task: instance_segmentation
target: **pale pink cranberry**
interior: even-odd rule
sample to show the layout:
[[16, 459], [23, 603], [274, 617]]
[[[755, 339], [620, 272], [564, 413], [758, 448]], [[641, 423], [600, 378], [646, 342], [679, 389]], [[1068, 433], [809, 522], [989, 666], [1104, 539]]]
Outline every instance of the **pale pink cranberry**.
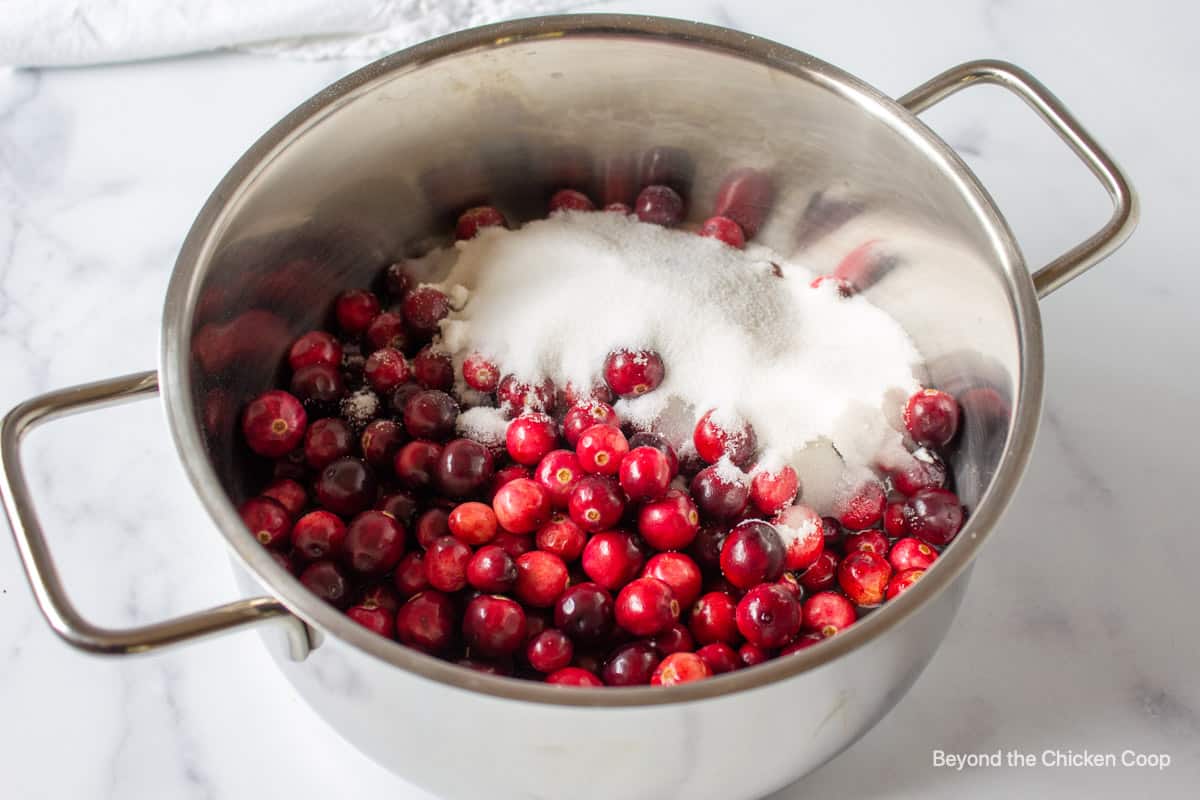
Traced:
[[572, 491], [584, 476], [583, 471], [575, 454], [567, 450], [551, 450], [541, 458], [534, 473], [534, 480], [544, 487], [549, 494], [552, 505], [557, 508], [567, 508]]
[[386, 348], [374, 351], [367, 359], [364, 366], [364, 374], [369, 384], [378, 392], [389, 392], [401, 384], [407, 382], [410, 376], [410, 369], [407, 361], [402, 353], [392, 348]]
[[831, 275], [821, 275], [814, 279], [809, 286], [814, 289], [820, 289], [828, 287], [835, 291], [843, 299], [847, 299], [853, 296], [856, 292], [856, 286], [846, 279]]
[[434, 589], [449, 593], [458, 591], [467, 585], [466, 570], [472, 555], [471, 549], [453, 536], [444, 536], [432, 542], [426, 550], [424, 561], [427, 580]]
[[335, 303], [335, 314], [339, 327], [347, 334], [351, 336], [359, 336], [364, 333], [372, 321], [381, 311], [380, 301], [372, 292], [360, 289], [349, 289], [340, 294]]
[[737, 222], [727, 217], [721, 216], [714, 216], [705, 221], [701, 227], [699, 233], [702, 237], [714, 238], [733, 248], [742, 249], [745, 244], [745, 233]]
[[556, 392], [553, 382], [547, 379], [535, 384], [523, 382], [511, 374], [503, 376], [498, 385], [496, 391], [500, 407], [505, 413], [511, 416], [526, 410], [549, 413], [555, 409]]
[[591, 211], [595, 209], [594, 203], [584, 193], [571, 189], [563, 189], [556, 192], [550, 199], [548, 206], [550, 213], [564, 210], [577, 211]]
[[480, 595], [470, 600], [465, 607], [462, 625], [464, 640], [471, 651], [490, 657], [504, 656], [516, 651], [526, 640], [526, 617], [521, 605], [509, 598], [497, 595]]
[[595, 532], [610, 528], [620, 520], [625, 510], [625, 499], [619, 487], [612, 479], [595, 475], [585, 477], [578, 482], [572, 491], [568, 503], [568, 512], [571, 519], [587, 532]]
[[438, 591], [426, 590], [412, 597], [397, 611], [396, 624], [396, 637], [405, 645], [430, 653], [445, 652], [455, 640], [456, 618], [453, 601], [446, 595]]
[[506, 448], [511, 458], [518, 463], [531, 466], [536, 464], [556, 447], [558, 440], [556, 426], [552, 418], [541, 412], [524, 412], [509, 423], [506, 434]]
[[332, 335], [324, 331], [311, 331], [299, 337], [291, 346], [288, 357], [290, 367], [295, 371], [307, 366], [316, 365], [338, 368], [341, 363], [343, 349], [341, 343]]
[[496, 515], [492, 508], [483, 503], [471, 501], [457, 505], [450, 513], [447, 521], [451, 534], [467, 545], [477, 547], [491, 541], [498, 533], [498, 523]]
[[485, 205], [471, 208], [463, 212], [457, 220], [455, 232], [457, 241], [468, 240], [474, 238], [480, 229], [488, 227], [504, 227], [507, 223], [502, 213], [492, 206]]
[[346, 612], [347, 616], [369, 630], [386, 638], [392, 638], [394, 634], [394, 614], [383, 608], [360, 604], [350, 607]]
[[889, 472], [894, 489], [905, 495], [911, 495], [923, 489], [945, 487], [948, 473], [944, 460], [933, 451], [926, 448], [917, 448], [904, 466]]
[[606, 589], [615, 590], [626, 584], [637, 575], [643, 564], [644, 557], [629, 534], [617, 530], [595, 534], [586, 544], [582, 554], [581, 565], [585, 574], [598, 585]]
[[848, 553], [838, 567], [838, 581], [841, 588], [854, 603], [863, 607], [871, 607], [879, 604], [883, 601], [886, 588], [892, 572], [891, 567], [883, 556], [862, 550]]
[[405, 550], [406, 534], [404, 528], [391, 516], [379, 511], [369, 510], [357, 515], [348, 526], [342, 548], [345, 561], [352, 570], [363, 575], [380, 575], [392, 569], [399, 561]]
[[925, 569], [908, 569], [894, 576], [889, 581], [885, 593], [885, 600], [891, 600], [907, 589], [924, 575]]
[[566, 667], [550, 674], [545, 678], [545, 683], [560, 686], [587, 688], [603, 686], [603, 682], [593, 673], [585, 669], [577, 667]]
[[721, 570], [726, 579], [740, 589], [747, 590], [756, 585], [776, 581], [782, 574], [785, 566], [786, 550], [782, 539], [775, 527], [763, 521], [749, 520], [735, 526], [723, 543], [720, 561]]
[[365, 460], [374, 467], [381, 468], [391, 467], [394, 462], [395, 456], [404, 441], [404, 435], [403, 428], [393, 420], [387, 419], [377, 419], [368, 424], [364, 429], [360, 439], [360, 446]]
[[698, 654], [687, 652], [678, 652], [666, 656], [655, 671], [651, 679], [651, 686], [669, 686], [691, 682], [711, 677], [712, 671], [706, 662]]
[[732, 520], [738, 517], [746, 510], [749, 498], [749, 485], [739, 470], [727, 470], [718, 465], [710, 465], [697, 473], [691, 481], [690, 492], [699, 511], [709, 520], [722, 521]]
[[478, 353], [473, 353], [465, 358], [462, 367], [463, 378], [469, 387], [477, 391], [488, 393], [495, 391], [499, 383], [500, 373], [495, 363]]
[[261, 495], [275, 500], [281, 504], [288, 513], [290, 518], [296, 519], [306, 506], [308, 498], [307, 493], [301, 484], [295, 480], [284, 478], [277, 478], [264, 488]]
[[288, 538], [291, 528], [290, 516], [282, 504], [272, 498], [261, 496], [250, 499], [243, 503], [239, 510], [243, 522], [254, 537], [263, 545], [267, 547], [282, 546]]
[[671, 587], [674, 596], [683, 608], [689, 608], [700, 595], [702, 584], [702, 575], [699, 567], [693, 559], [684, 554], [676, 552], [657, 553], [649, 559], [642, 572], [643, 576], [657, 578]]
[[574, 654], [574, 648], [570, 638], [558, 629], [548, 628], [530, 639], [526, 647], [526, 660], [533, 669], [546, 674], [552, 673], [565, 668], [570, 664]]
[[740, 638], [736, 620], [737, 603], [730, 595], [724, 592], [713, 591], [705, 594], [699, 598], [692, 609], [689, 623], [690, 631], [698, 643], [705, 645], [719, 642], [734, 645]]
[[958, 428], [960, 414], [958, 402], [950, 395], [937, 389], [923, 389], [910, 397], [903, 410], [903, 420], [909, 433], [918, 444], [928, 447], [943, 447], [952, 440]]
[[920, 540], [912, 537], [908, 537], [899, 540], [893, 544], [887, 558], [897, 573], [914, 569], [927, 570], [939, 556], [931, 546]]
[[454, 372], [450, 356], [430, 346], [426, 346], [417, 353], [412, 362], [412, 379], [421, 386], [428, 389], [435, 389], [448, 392], [453, 388], [454, 380]]
[[247, 405], [242, 417], [242, 430], [248, 445], [255, 453], [270, 458], [279, 458], [296, 449], [304, 436], [307, 424], [307, 415], [301, 402], [291, 394], [280, 390], [270, 390], [258, 396]]
[[586, 533], [574, 522], [562, 514], [556, 514], [538, 530], [535, 539], [536, 546], [540, 550], [554, 554], [568, 562], [576, 561], [581, 555], [588, 538]]
[[506, 530], [517, 534], [532, 533], [549, 520], [551, 512], [551, 503], [549, 493], [538, 483], [527, 478], [518, 478], [507, 483], [498, 489], [492, 501], [492, 505], [499, 523]]
[[869, 552], [887, 558], [890, 547], [887, 537], [884, 533], [878, 530], [868, 530], [849, 535], [846, 539], [844, 549], [847, 554], [858, 551]]
[[419, 337], [429, 337], [438, 331], [440, 321], [446, 317], [450, 310], [449, 301], [445, 294], [431, 287], [420, 287], [409, 293], [402, 303], [402, 313], [406, 326], [411, 333]]
[[802, 620], [800, 603], [791, 593], [779, 586], [771, 584], [761, 584], [750, 589], [738, 604], [736, 615], [739, 632], [750, 642], [766, 649], [778, 648], [790, 641], [800, 630]]
[[736, 222], [743, 230], [747, 238], [753, 238], [760, 230], [773, 205], [775, 194], [773, 182], [768, 174], [754, 169], [744, 168], [730, 173], [719, 188], [714, 208], [714, 215], [727, 217]]
[[661, 497], [668, 489], [672, 478], [671, 465], [666, 455], [655, 447], [643, 446], [631, 449], [620, 465], [619, 478], [621, 487], [632, 501], [652, 500]]
[[394, 311], [382, 312], [372, 320], [363, 336], [372, 351], [387, 348], [403, 351], [409, 345], [402, 315]]
[[619, 428], [611, 425], [593, 425], [581, 433], [576, 445], [575, 451], [581, 467], [585, 472], [604, 475], [615, 475], [619, 472], [621, 464], [629, 450], [628, 442]]
[[718, 462], [723, 456], [727, 456], [738, 466], [745, 468], [753, 458], [757, 445], [757, 441], [753, 428], [746, 421], [738, 421], [727, 428], [714, 408], [705, 413], [698, 422], [693, 433], [693, 442], [700, 457], [709, 464]]
[[691, 544], [699, 530], [700, 519], [698, 510], [690, 497], [684, 492], [673, 490], [668, 492], [659, 500], [643, 505], [638, 514], [638, 531], [649, 545], [658, 550], [678, 550], [686, 548]]
[[561, 558], [549, 553], [535, 550], [524, 554], [516, 559], [517, 577], [514, 589], [514, 595], [526, 605], [539, 608], [550, 608], [567, 587], [569, 580], [569, 572]]
[[597, 401], [587, 401], [582, 403], [571, 405], [563, 420], [563, 435], [570, 447], [576, 447], [581, 434], [590, 427], [599, 424], [609, 425], [619, 427], [620, 423], [614, 409], [608, 403]]
[[763, 514], [770, 515], [776, 514], [793, 502], [799, 490], [799, 480], [796, 472], [790, 465], [783, 465], [773, 470], [758, 468], [753, 471], [750, 487], [750, 500]]
[[948, 544], [957, 534], [962, 527], [964, 516], [963, 508], [956, 494], [946, 489], [924, 489], [917, 492], [905, 501], [903, 509], [906, 532], [932, 545], [941, 546]]
[[812, 595], [802, 604], [803, 628], [818, 633], [825, 637], [830, 637], [852, 625], [857, 618], [857, 613], [852, 603], [840, 594], [826, 591]]
[[684, 201], [676, 191], [666, 185], [651, 185], [645, 187], [637, 196], [633, 209], [641, 221], [666, 227], [673, 227], [681, 222], [684, 215]]
[[835, 516], [842, 525], [853, 531], [865, 530], [879, 523], [882, 518], [886, 504], [886, 495], [883, 485], [876, 480], [872, 479], [864, 482], [851, 492], [840, 497], [835, 502]]
[[661, 356], [654, 350], [627, 350], [623, 349], [611, 352], [606, 357], [603, 373], [605, 381], [615, 394], [622, 397], [636, 397], [654, 390], [660, 385], [665, 375], [665, 367]]

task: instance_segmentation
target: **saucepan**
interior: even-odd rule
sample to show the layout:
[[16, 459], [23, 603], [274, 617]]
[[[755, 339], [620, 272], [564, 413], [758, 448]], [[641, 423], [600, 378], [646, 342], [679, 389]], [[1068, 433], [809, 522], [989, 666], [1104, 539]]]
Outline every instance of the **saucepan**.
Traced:
[[[898, 701], [938, 649], [967, 587], [971, 563], [997, 525], [1027, 466], [1042, 404], [1044, 363], [1038, 301], [1113, 252], [1136, 225], [1137, 199], [1116, 164], [1042, 84], [1013, 64], [981, 60], [954, 67], [896, 100], [813, 56], [734, 30], [660, 18], [585, 14], [524, 20], [457, 33], [384, 58], [331, 85], [284, 118], [252, 146], [215, 189], [185, 239], [165, 298], [159, 370], [52, 392], [17, 406], [2, 424], [4, 506], [38, 604], [55, 631], [73, 647], [101, 654], [137, 654], [261, 624], [262, 637], [288, 680], [339, 733], [398, 775], [447, 798], [750, 798], [798, 779], [854, 742]], [[487, 200], [518, 220], [540, 215], [549, 192], [571, 185], [607, 202], [648, 181], [673, 184], [689, 199], [691, 221], [703, 218], [721, 184], [751, 174], [770, 187], [760, 242], [823, 271], [866, 243], [877, 252], [859, 277], [869, 298], [903, 323], [926, 358], [929, 382], [955, 394], [964, 408], [964, 429], [949, 459], [970, 518], [956, 540], [923, 579], [887, 606], [820, 645], [751, 669], [668, 688], [571, 689], [483, 674], [432, 658], [375, 635], [311, 595], [244, 529], [235, 508], [262, 476], [237, 439], [239, 405], [276, 381], [288, 339], [320, 323], [340, 288], [367, 284], [390, 259], [422, 252], [464, 207]], [[179, 458], [232, 555], [239, 584], [254, 596], [173, 620], [121, 631], [94, 626], [69, 601], [38, 523], [19, 456], [26, 431], [61, 415], [161, 394]], [[1112, 198], [1114, 212], [1102, 229], [1054, 261], [1030, 272], [1002, 215], [961, 158], [916, 116], [955, 92], [982, 84], [999, 85], [1022, 98], [1093, 172]]]

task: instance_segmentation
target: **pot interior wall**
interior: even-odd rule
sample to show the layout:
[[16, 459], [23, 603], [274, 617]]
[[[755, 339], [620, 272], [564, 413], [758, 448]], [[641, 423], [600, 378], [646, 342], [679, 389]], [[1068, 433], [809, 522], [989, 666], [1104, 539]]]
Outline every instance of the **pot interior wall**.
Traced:
[[952, 457], [960, 494], [970, 506], [979, 500], [1004, 451], [1019, 363], [1011, 286], [1013, 265], [964, 186], [945, 167], [942, 154], [867, 94], [829, 79], [827, 69], [785, 51], [773, 65], [750, 60], [714, 45], [641, 35], [576, 34], [491, 44], [417, 65], [385, 62], [373, 80], [315, 112], [240, 186], [217, 221], [190, 290], [194, 303], [189, 387], [215, 472], [235, 502], [267, 474], [244, 455], [237, 431], [237, 415], [246, 398], [276, 383], [290, 338], [327, 321], [334, 294], [349, 286], [371, 286], [386, 263], [443, 242], [459, 210], [481, 202], [495, 203], [515, 222], [543, 215], [549, 193], [570, 185], [600, 200], [630, 202], [642, 183], [668, 182], [685, 195], [693, 225], [708, 216], [721, 183], [735, 170], [754, 169], [769, 177], [777, 190], [761, 240], [786, 256], [830, 273], [856, 248], [874, 241], [841, 269], [852, 269], [869, 297], [904, 323], [927, 359], [927, 381], [956, 393], [965, 408], [965, 428]]

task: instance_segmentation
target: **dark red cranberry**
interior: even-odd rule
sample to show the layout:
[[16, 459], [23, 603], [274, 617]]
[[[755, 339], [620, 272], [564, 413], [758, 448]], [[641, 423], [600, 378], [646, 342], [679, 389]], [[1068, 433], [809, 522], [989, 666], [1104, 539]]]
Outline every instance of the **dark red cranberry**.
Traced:
[[716, 642], [700, 648], [696, 653], [709, 667], [713, 674], [722, 674], [733, 671], [741, 667], [741, 663], [737, 653], [732, 647], [722, 642]]
[[526, 410], [549, 413], [555, 409], [556, 393], [552, 380], [545, 379], [539, 383], [525, 383], [510, 374], [502, 378], [496, 389], [497, 397], [500, 407], [505, 413], [511, 416]]
[[424, 551], [413, 551], [404, 556], [399, 563], [393, 573], [393, 584], [399, 593], [404, 597], [410, 597], [428, 589], [429, 585], [424, 565]]
[[665, 367], [661, 356], [654, 350], [629, 350], [623, 349], [608, 353], [604, 364], [603, 373], [605, 381], [615, 394], [622, 397], [636, 397], [654, 390], [661, 384], [665, 376]]
[[515, 596], [528, 606], [538, 608], [547, 608], [552, 606], [567, 586], [569, 578], [568, 570], [562, 559], [550, 553], [534, 550], [516, 558], [517, 576], [514, 591]]
[[521, 534], [534, 532], [550, 519], [551, 505], [549, 493], [538, 483], [527, 478], [518, 478], [507, 483], [498, 489], [492, 501], [492, 505], [501, 526], [508, 531]]
[[492, 454], [484, 445], [470, 439], [460, 438], [449, 442], [443, 447], [435, 465], [436, 485], [441, 492], [449, 497], [460, 498], [482, 493], [492, 479], [494, 468], [494, 460]]
[[835, 586], [837, 570], [840, 563], [839, 557], [829, 550], [824, 550], [814, 564], [797, 577], [801, 585], [806, 591], [812, 592], [826, 590]]
[[587, 540], [587, 534], [576, 524], [568, 518], [560, 514], [556, 514], [551, 520], [540, 528], [536, 535], [536, 544], [538, 549], [555, 555], [567, 562], [574, 561], [580, 557]]
[[368, 608], [382, 608], [390, 614], [390, 621], [394, 622], [394, 617], [400, 606], [400, 601], [393, 590], [383, 583], [375, 583], [364, 589], [359, 600], [359, 604]]
[[640, 221], [672, 228], [683, 220], [684, 213], [684, 202], [678, 193], [670, 187], [662, 185], [646, 186], [638, 195], [633, 208]]
[[709, 592], [701, 597], [693, 606], [689, 624], [690, 630], [696, 641], [702, 645], [720, 642], [730, 644], [736, 643], [740, 639], [736, 618], [737, 604], [731, 596], [723, 592]]
[[500, 547], [515, 559], [535, 549], [534, 536], [517, 534], [501, 530], [491, 542]]
[[883, 556], [875, 553], [860, 550], [847, 553], [838, 568], [838, 581], [840, 586], [852, 602], [860, 606], [867, 607], [878, 605], [883, 601], [886, 587], [892, 571], [890, 566]]
[[738, 588], [746, 590], [760, 583], [769, 583], [778, 579], [783, 573], [786, 555], [785, 547], [778, 531], [768, 523], [750, 519], [735, 526], [726, 539], [721, 553], [721, 570], [725, 577]]
[[425, 553], [424, 563], [427, 581], [435, 589], [448, 593], [457, 591], [467, 585], [466, 570], [472, 555], [471, 549], [453, 536], [443, 536], [430, 544]]
[[639, 511], [638, 520], [638, 531], [649, 545], [658, 550], [679, 550], [688, 547], [694, 539], [699, 529], [699, 512], [689, 496], [682, 491], [672, 490], [659, 500], [645, 504]]
[[318, 510], [302, 516], [292, 529], [291, 538], [295, 552], [304, 560], [316, 560], [339, 555], [346, 535], [346, 526], [338, 516], [328, 511]]
[[555, 625], [577, 643], [585, 645], [598, 644], [607, 638], [613, 627], [614, 614], [612, 597], [605, 589], [595, 583], [585, 582], [568, 588], [560, 594], [555, 605]]
[[751, 643], [745, 643], [738, 649], [738, 657], [740, 662], [743, 667], [752, 667], [764, 663], [770, 659], [770, 654], [764, 649]]
[[570, 447], [576, 447], [581, 434], [590, 427], [600, 424], [620, 427], [620, 423], [614, 409], [608, 403], [597, 401], [589, 401], [571, 405], [563, 420], [563, 435]]
[[689, 551], [695, 561], [704, 569], [710, 571], [720, 571], [720, 556], [724, 541], [728, 534], [728, 530], [723, 527], [707, 526], [701, 528], [698, 532]]
[[558, 440], [556, 426], [552, 418], [541, 412], [523, 412], [509, 423], [506, 434], [506, 448], [511, 458], [518, 463], [531, 466], [536, 464], [557, 445]]
[[360, 439], [361, 449], [365, 460], [373, 467], [385, 469], [392, 466], [396, 454], [404, 440], [404, 433], [400, 425], [389, 419], [377, 419], [366, 426]]
[[610, 528], [620, 520], [625, 510], [624, 497], [618, 485], [613, 480], [594, 475], [585, 477], [579, 481], [572, 491], [568, 503], [568, 511], [571, 519], [587, 532], [595, 532]]
[[465, 608], [462, 626], [465, 643], [474, 651], [490, 657], [507, 655], [515, 651], [526, 641], [526, 620], [524, 611], [518, 603], [511, 599], [497, 595], [481, 595], [470, 600]]
[[388, 293], [393, 300], [402, 300], [413, 287], [414, 281], [410, 271], [410, 264], [405, 261], [398, 261], [389, 265], [384, 272], [384, 281]]
[[398, 415], [402, 415], [409, 399], [423, 389], [417, 382], [408, 382], [402, 384], [390, 393], [388, 397], [388, 402], [391, 409]]
[[475, 552], [467, 566], [466, 575], [468, 584], [477, 590], [490, 593], [503, 593], [511, 591], [517, 579], [517, 568], [515, 560], [498, 545], [486, 545]]
[[246, 500], [239, 509], [243, 522], [254, 537], [263, 545], [267, 547], [281, 546], [286, 543], [291, 527], [290, 516], [284, 506], [274, 499], [263, 496]]
[[768, 174], [754, 169], [744, 168], [735, 171], [728, 175], [719, 188], [713, 214], [727, 217], [735, 221], [744, 230], [746, 238], [753, 238], [760, 230], [773, 205], [775, 194], [774, 186], [771, 178]]
[[350, 457], [344, 457], [331, 462], [322, 471], [316, 483], [316, 494], [320, 505], [344, 517], [350, 517], [372, 506], [376, 498], [377, 490], [377, 482], [371, 469], [361, 460]]
[[845, 553], [850, 553], [858, 551], [871, 552], [881, 556], [887, 558], [890, 547], [886, 535], [878, 530], [869, 530], [853, 534], [847, 537], [845, 544]]
[[309, 407], [321, 411], [335, 408], [345, 391], [345, 387], [341, 372], [336, 368], [320, 364], [314, 364], [299, 368], [292, 376], [289, 386], [291, 393]]
[[862, 483], [851, 492], [839, 497], [835, 502], [835, 515], [841, 524], [853, 531], [865, 530], [874, 526], [882, 519], [886, 504], [886, 496], [883, 485], [876, 480], [872, 479]]
[[569, 503], [570, 494], [583, 476], [583, 472], [574, 453], [567, 450], [554, 450], [545, 454], [538, 464], [533, 478], [548, 492], [552, 505], [558, 508], [566, 508]]
[[342, 377], [346, 384], [353, 387], [360, 387], [364, 381], [363, 372], [366, 358], [360, 345], [355, 341], [343, 342], [343, 356], [341, 364]]
[[659, 653], [649, 644], [642, 642], [634, 642], [619, 647], [605, 662], [602, 671], [603, 682], [609, 686], [635, 686], [648, 685], [654, 672], [661, 660]]
[[402, 315], [394, 311], [385, 311], [377, 316], [372, 321], [365, 332], [364, 339], [371, 350], [376, 351], [387, 348], [402, 352], [408, 344], [404, 322]]
[[404, 644], [431, 653], [442, 653], [449, 648], [454, 639], [456, 625], [454, 604], [448, 596], [438, 591], [428, 590], [411, 597], [398, 611], [396, 619], [396, 637]]
[[428, 337], [438, 332], [440, 321], [446, 317], [450, 310], [448, 298], [440, 291], [431, 287], [420, 287], [409, 293], [405, 298], [401, 306], [403, 318], [408, 329], [415, 337]]
[[837, 292], [838, 296], [843, 299], [848, 299], [857, 293], [857, 287], [850, 281], [845, 278], [832, 275], [821, 275], [814, 279], [810, 284], [811, 288], [816, 289], [827, 287]]
[[574, 647], [569, 637], [558, 629], [548, 628], [529, 639], [526, 649], [526, 660], [533, 669], [546, 674], [555, 672], [569, 666], [574, 655]]
[[915, 569], [928, 569], [938, 557], [937, 553], [930, 545], [916, 538], [909, 537], [898, 540], [892, 547], [888, 555], [889, 562], [897, 573]]
[[737, 470], [727, 470], [719, 465], [712, 465], [699, 471], [691, 481], [690, 492], [698, 509], [706, 518], [717, 521], [731, 520], [740, 516], [746, 508], [749, 500], [749, 488], [743, 474]]
[[242, 418], [242, 429], [248, 445], [257, 454], [271, 458], [280, 458], [297, 447], [304, 436], [307, 424], [307, 416], [302, 404], [295, 396], [280, 390], [272, 390], [259, 395], [247, 405]]
[[548, 684], [562, 686], [587, 688], [604, 686], [602, 681], [593, 673], [586, 669], [571, 666], [558, 670], [548, 675], [544, 682]]
[[468, 240], [474, 238], [480, 229], [488, 227], [504, 227], [507, 223], [502, 213], [493, 206], [484, 205], [471, 208], [463, 212], [459, 217], [456, 224], [456, 240]]
[[727, 217], [721, 216], [714, 216], [705, 221], [700, 229], [699, 234], [704, 237], [716, 239], [733, 248], [742, 249], [745, 245], [745, 233], [737, 222]]
[[824, 550], [825, 542], [823, 519], [807, 505], [797, 504], [786, 508], [776, 516], [773, 523], [786, 548], [785, 569], [798, 572], [807, 569], [816, 562]]
[[615, 590], [626, 584], [637, 575], [643, 564], [643, 555], [629, 534], [617, 530], [595, 534], [586, 544], [581, 559], [582, 568], [586, 575], [597, 584], [607, 589]]
[[922, 389], [907, 400], [903, 413], [904, 425], [915, 442], [923, 446], [936, 448], [944, 446], [952, 440], [958, 428], [960, 415], [958, 403], [951, 395], [936, 389]]
[[397, 451], [393, 464], [394, 471], [401, 484], [410, 489], [427, 489], [433, 485], [443, 450], [442, 446], [433, 442], [417, 440], [406, 443]]
[[925, 569], [909, 569], [894, 575], [889, 581], [885, 593], [885, 600], [891, 600], [907, 589], [924, 575]]
[[403, 555], [405, 543], [405, 532], [402, 526], [390, 516], [380, 511], [368, 510], [358, 515], [349, 523], [342, 549], [345, 560], [351, 569], [364, 575], [376, 575], [384, 573], [393, 568]]
[[830, 637], [852, 625], [857, 618], [857, 613], [852, 603], [841, 595], [834, 592], [820, 592], [809, 597], [802, 605], [803, 627], [807, 630], [819, 633], [825, 637]]
[[903, 509], [906, 530], [912, 535], [932, 545], [940, 546], [948, 544], [957, 534], [962, 527], [964, 516], [962, 506], [957, 495], [947, 489], [922, 489], [906, 500]]
[[656, 578], [664, 582], [672, 589], [673, 595], [683, 608], [689, 608], [700, 595], [702, 584], [702, 577], [699, 566], [687, 555], [675, 552], [668, 552], [655, 554], [646, 564], [642, 572], [643, 576]]
[[335, 460], [352, 454], [354, 444], [354, 436], [349, 425], [339, 418], [330, 417], [316, 420], [309, 426], [305, 435], [304, 450], [306, 462], [315, 469], [321, 469]]
[[621, 487], [632, 501], [654, 500], [663, 496], [668, 489], [673, 476], [669, 459], [662, 451], [650, 446], [641, 446], [630, 450], [627, 456], [622, 460], [619, 473]]
[[277, 478], [264, 488], [260, 495], [274, 499], [281, 504], [292, 519], [297, 518], [307, 505], [307, 493], [301, 484], [295, 480], [286, 478]]
[[738, 604], [736, 617], [739, 631], [748, 641], [766, 649], [779, 648], [789, 641], [799, 632], [801, 625], [801, 606], [796, 597], [780, 586], [769, 584], [761, 584], [749, 590]]
[[883, 526], [884, 530], [889, 537], [897, 538], [907, 535], [907, 523], [904, 516], [904, 504], [901, 500], [897, 502], [889, 502], [885, 508], [883, 519]]
[[826, 638], [821, 633], [813, 632], [801, 634], [788, 645], [780, 651], [780, 657], [791, 655], [821, 642]]
[[346, 615], [367, 629], [386, 638], [392, 638], [394, 633], [394, 614], [385, 609], [375, 606], [360, 605], [353, 606], [346, 611]]
[[320, 560], [309, 565], [299, 574], [299, 581], [307, 588], [321, 599], [337, 608], [344, 608], [349, 604], [350, 594], [350, 586], [345, 576], [339, 567], [331, 560]]
[[464, 359], [462, 367], [463, 378], [469, 387], [477, 391], [488, 393], [495, 391], [499, 383], [500, 374], [496, 364], [478, 353], [473, 353]]
[[367, 359], [364, 365], [364, 375], [367, 381], [377, 392], [387, 393], [409, 380], [411, 374], [409, 365], [403, 354], [397, 350], [389, 347], [374, 351]]
[[889, 472], [894, 488], [905, 495], [911, 495], [922, 489], [945, 487], [948, 473], [944, 460], [933, 451], [926, 448], [919, 448], [912, 453], [912, 458], [902, 467]]
[[650, 432], [639, 432], [630, 437], [629, 442], [630, 447], [634, 449], [645, 446], [651, 447], [658, 450], [667, 457], [672, 478], [680, 472], [679, 460], [674, 449], [662, 435]]
[[467, 545], [477, 547], [493, 540], [498, 531], [497, 517], [491, 507], [481, 502], [467, 502], [458, 505], [449, 513], [448, 524], [451, 534]]
[[705, 413], [698, 422], [693, 432], [693, 442], [699, 456], [708, 463], [716, 463], [723, 456], [727, 456], [737, 465], [744, 468], [750, 463], [757, 447], [757, 440], [753, 429], [748, 422], [735, 417], [728, 417], [714, 409]]
[[460, 408], [456, 401], [442, 390], [425, 390], [416, 393], [408, 399], [403, 414], [404, 427], [412, 437], [419, 439], [441, 440], [453, 435]]
[[288, 358], [291, 369], [296, 370], [312, 365], [322, 365], [336, 369], [340, 367], [342, 356], [342, 345], [335, 337], [324, 331], [311, 331], [298, 338], [290, 348]]
[[571, 189], [563, 189], [556, 192], [550, 199], [548, 206], [550, 213], [563, 210], [580, 211], [591, 211], [595, 209], [594, 203], [584, 193]]
[[371, 292], [361, 289], [350, 289], [341, 293], [338, 297], [335, 304], [335, 314], [339, 327], [347, 334], [351, 336], [359, 336], [364, 333], [372, 321], [381, 311], [380, 303], [377, 297]]
[[454, 372], [450, 356], [445, 353], [435, 350], [431, 346], [427, 346], [417, 353], [412, 362], [412, 369], [414, 380], [425, 388], [446, 391], [450, 391], [454, 384]]
[[658, 686], [669, 686], [691, 682], [711, 677], [712, 671], [706, 662], [697, 654], [690, 652], [677, 652], [666, 656], [655, 671], [651, 679], [651, 685]]
[[770, 515], [776, 514], [793, 503], [799, 490], [799, 482], [797, 472], [789, 465], [783, 465], [777, 468], [767, 469], [759, 468], [754, 472], [750, 486], [750, 500], [763, 514]]
[[626, 630], [638, 636], [650, 636], [658, 633], [676, 623], [679, 617], [680, 606], [669, 586], [662, 581], [652, 577], [644, 577], [633, 581], [622, 588], [616, 600], [615, 613], [617, 624]]
[[822, 517], [822, 523], [826, 550], [841, 551], [847, 534], [845, 530], [835, 517]]

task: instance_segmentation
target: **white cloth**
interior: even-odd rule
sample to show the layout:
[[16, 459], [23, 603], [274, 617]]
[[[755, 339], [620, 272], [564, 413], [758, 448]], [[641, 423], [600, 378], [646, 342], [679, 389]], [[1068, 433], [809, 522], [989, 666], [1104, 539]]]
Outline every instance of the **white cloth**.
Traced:
[[16, 66], [69, 66], [138, 60], [225, 48], [233, 48], [305, 59], [372, 58], [454, 30], [501, 20], [565, 10], [584, 0], [5, 0], [0, 9], [0, 64]]

